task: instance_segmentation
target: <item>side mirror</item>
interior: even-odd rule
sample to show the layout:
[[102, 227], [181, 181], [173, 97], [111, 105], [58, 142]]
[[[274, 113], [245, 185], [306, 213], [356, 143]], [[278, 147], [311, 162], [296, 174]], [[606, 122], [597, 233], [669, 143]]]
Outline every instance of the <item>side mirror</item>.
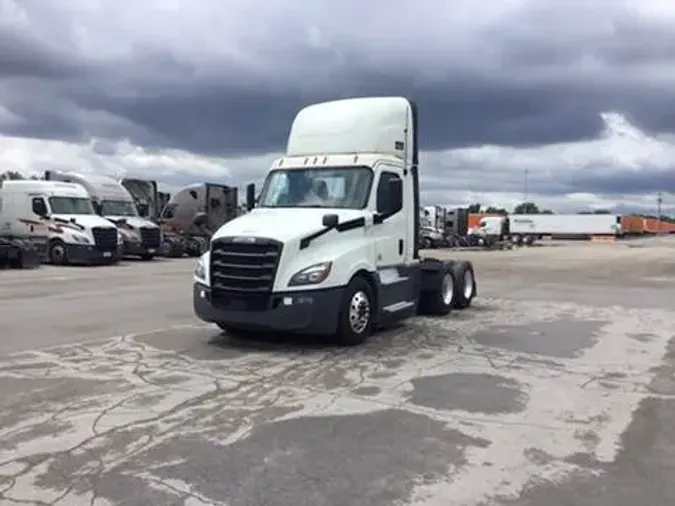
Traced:
[[255, 207], [257, 200], [255, 194], [255, 184], [252, 183], [246, 186], [246, 207], [249, 212]]
[[147, 204], [143, 203], [139, 203], [138, 205], [137, 203], [137, 208], [138, 212], [141, 217], [147, 217], [149, 212], [149, 207]]
[[337, 214], [325, 214], [327, 215], [323, 215], [322, 221], [322, 225], [327, 228], [330, 229], [336, 228], [339, 222], [339, 218]]
[[390, 207], [389, 212], [393, 214], [397, 212], [402, 209], [403, 205], [403, 180], [398, 178], [394, 178], [389, 181], [389, 199]]
[[205, 213], [198, 213], [194, 216], [193, 220], [193, 224], [199, 227], [207, 226], [208, 222], [208, 215]]

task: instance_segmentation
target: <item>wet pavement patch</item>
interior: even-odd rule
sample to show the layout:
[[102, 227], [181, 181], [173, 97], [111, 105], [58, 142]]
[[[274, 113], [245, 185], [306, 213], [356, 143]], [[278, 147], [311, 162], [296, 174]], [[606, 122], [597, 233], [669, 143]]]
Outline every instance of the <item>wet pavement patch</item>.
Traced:
[[443, 375], [422, 377], [412, 381], [414, 389], [410, 396], [411, 403], [440, 410], [458, 410], [491, 414], [502, 413], [512, 413], [524, 411], [529, 397], [523, 390], [522, 385], [513, 379], [502, 376], [480, 373], [453, 373]]
[[415, 485], [450, 479], [446, 476], [466, 464], [464, 453], [468, 446], [486, 447], [490, 442], [470, 437], [424, 416], [398, 410], [389, 410], [369, 414], [299, 418], [259, 426], [247, 437], [228, 446], [222, 446], [199, 439], [174, 441], [166, 447], [153, 450], [146, 458], [151, 459], [147, 464], [171, 460], [178, 456], [187, 457], [184, 462], [156, 468], [154, 473], [163, 480], [181, 480], [205, 497], [226, 502], [230, 506], [285, 504], [296, 506], [339, 505], [362, 506], [389, 506], [409, 499]]
[[597, 341], [597, 334], [606, 323], [602, 321], [582, 321], [571, 319], [546, 321], [525, 325], [509, 325], [494, 327], [478, 332], [472, 336], [472, 340], [481, 345], [512, 351], [562, 358], [573, 358], [577, 356], [585, 349], [592, 347]]
[[632, 422], [622, 437], [620, 450], [615, 461], [610, 464], [599, 464], [589, 457], [582, 459], [577, 456], [573, 460], [582, 467], [601, 472], [600, 476], [592, 476], [588, 469], [583, 469], [558, 482], [546, 482], [532, 483], [518, 499], [503, 499], [489, 505], [514, 506], [636, 506], [642, 504], [653, 506], [665, 506], [675, 504], [675, 483], [672, 479], [675, 473], [675, 400], [646, 399], [640, 405]]
[[36, 379], [24, 379], [0, 378], [0, 386], [0, 429], [10, 429], [20, 424], [27, 424], [21, 432], [11, 440], [7, 437], [2, 441], [6, 448], [11, 448], [15, 444], [48, 434], [54, 434], [66, 429], [64, 425], [56, 422], [48, 424], [41, 421], [48, 415], [55, 414], [67, 405], [71, 405], [75, 409], [79, 406], [85, 404], [89, 398], [95, 399], [111, 391], [128, 388], [115, 381], [96, 381], [70, 378]]

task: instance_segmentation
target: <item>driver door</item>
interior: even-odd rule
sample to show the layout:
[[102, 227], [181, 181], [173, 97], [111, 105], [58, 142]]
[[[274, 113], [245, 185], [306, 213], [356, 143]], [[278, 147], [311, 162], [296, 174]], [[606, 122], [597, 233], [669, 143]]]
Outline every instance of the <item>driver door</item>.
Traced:
[[376, 192], [376, 218], [373, 228], [373, 232], [376, 237], [375, 245], [376, 251], [376, 265], [378, 269], [395, 266], [405, 262], [405, 247], [406, 225], [405, 214], [402, 209], [385, 219], [381, 223], [377, 223], [377, 218], [389, 208], [389, 182], [393, 179], [402, 179], [402, 170], [388, 165], [380, 174]]

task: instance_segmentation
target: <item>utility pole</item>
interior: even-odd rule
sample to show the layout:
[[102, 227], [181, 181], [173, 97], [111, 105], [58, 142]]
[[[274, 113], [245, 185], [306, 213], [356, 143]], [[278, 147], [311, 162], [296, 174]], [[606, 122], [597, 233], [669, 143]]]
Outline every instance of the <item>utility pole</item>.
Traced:
[[657, 233], [661, 233], [661, 221], [662, 207], [663, 197], [662, 192], [658, 192], [657, 197]]
[[524, 169], [524, 178], [523, 199], [523, 205], [524, 211], [525, 213], [529, 213], [529, 206], [527, 205], [528, 199], [528, 181], [529, 169]]

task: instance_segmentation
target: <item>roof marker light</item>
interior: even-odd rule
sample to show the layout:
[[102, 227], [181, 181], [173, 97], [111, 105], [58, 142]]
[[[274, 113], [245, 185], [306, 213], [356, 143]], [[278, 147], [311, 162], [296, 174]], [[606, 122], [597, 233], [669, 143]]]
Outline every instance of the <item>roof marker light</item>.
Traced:
[[353, 159], [353, 163], [356, 164], [358, 161], [358, 155], [355, 155]]
[[322, 162], [322, 164], [326, 164], [328, 159], [327, 156], [324, 156]]
[[318, 158], [316, 155], [313, 160], [313, 164], [317, 164], [318, 160]]
[[285, 159], [281, 158], [278, 164], [279, 168], [280, 167], [283, 165], [284, 161], [284, 160]]
[[304, 160], [304, 165], [307, 165], [309, 160], [310, 159], [306, 157]]

